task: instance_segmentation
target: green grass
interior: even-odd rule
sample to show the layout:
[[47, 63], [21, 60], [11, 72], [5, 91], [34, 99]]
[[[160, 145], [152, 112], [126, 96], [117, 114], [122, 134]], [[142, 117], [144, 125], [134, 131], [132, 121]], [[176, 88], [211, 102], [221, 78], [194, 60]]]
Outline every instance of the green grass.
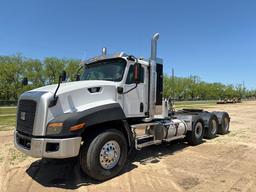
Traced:
[[9, 162], [13, 165], [15, 165], [18, 161], [19, 163], [23, 161], [28, 157], [26, 155], [20, 152], [13, 148], [10, 148], [9, 151]]
[[0, 107], [0, 115], [11, 114], [16, 114], [16, 107]]
[[16, 107], [0, 107], [0, 131], [10, 130], [14, 128], [15, 127], [16, 119]]
[[181, 109], [185, 108], [192, 109], [197, 109], [195, 108], [201, 109], [214, 107], [216, 105], [216, 101], [183, 101], [181, 102], [175, 102], [174, 105], [176, 109]]

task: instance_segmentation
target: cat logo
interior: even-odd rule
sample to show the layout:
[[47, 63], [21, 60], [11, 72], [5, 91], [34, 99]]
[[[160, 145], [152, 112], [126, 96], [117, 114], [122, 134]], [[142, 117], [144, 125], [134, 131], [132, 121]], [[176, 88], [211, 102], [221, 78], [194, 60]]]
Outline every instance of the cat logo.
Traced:
[[26, 120], [26, 112], [21, 112], [20, 115], [20, 119], [24, 121]]

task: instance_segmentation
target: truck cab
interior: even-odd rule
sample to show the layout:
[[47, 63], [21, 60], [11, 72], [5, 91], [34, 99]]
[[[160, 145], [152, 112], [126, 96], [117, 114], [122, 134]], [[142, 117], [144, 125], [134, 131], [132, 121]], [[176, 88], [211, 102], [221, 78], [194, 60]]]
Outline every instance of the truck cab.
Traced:
[[82, 73], [75, 82], [60, 82], [66, 79], [62, 77], [57, 85], [49, 85], [25, 92], [19, 97], [17, 115], [16, 127], [14, 135], [14, 142], [17, 149], [30, 156], [40, 158], [56, 158], [61, 159], [73, 157], [78, 157], [82, 170], [88, 175], [95, 179], [102, 181], [116, 176], [123, 169], [127, 156], [133, 151], [149, 146], [186, 138], [187, 142], [193, 145], [201, 143], [205, 133], [212, 139], [220, 129], [224, 135], [229, 130], [229, 115], [224, 112], [211, 113], [202, 111], [181, 111], [175, 114], [170, 114], [168, 100], [163, 97], [163, 60], [156, 57], [158, 34], [154, 34], [151, 41], [151, 55], [149, 59], [138, 58], [122, 52], [111, 55], [106, 54], [106, 49], [103, 50], [101, 55], [87, 60], [81, 63]]
[[[113, 95], [113, 100], [121, 106], [126, 117], [130, 118], [137, 117], [144, 117], [147, 109], [147, 104], [148, 100], [147, 93], [148, 89], [147, 84], [147, 80], [148, 66], [146, 62], [140, 61], [135, 60], [136, 58], [127, 55], [123, 53], [119, 53], [112, 56], [107, 56], [94, 59], [97, 61], [92, 60], [88, 61], [88, 63], [84, 65], [84, 72], [80, 80], [81, 81], [96, 81], [94, 80], [112, 81], [115, 91], [111, 92]], [[101, 94], [105, 86], [95, 89], [100, 97], [102, 101], [104, 99]], [[138, 75], [137, 79], [134, 78], [135, 75]]]

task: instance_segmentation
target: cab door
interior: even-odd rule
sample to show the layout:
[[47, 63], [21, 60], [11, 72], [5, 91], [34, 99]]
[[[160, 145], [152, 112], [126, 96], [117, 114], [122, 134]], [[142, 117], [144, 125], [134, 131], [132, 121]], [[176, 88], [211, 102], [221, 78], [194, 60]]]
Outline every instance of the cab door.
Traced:
[[146, 77], [145, 73], [146, 67], [141, 65], [140, 66], [139, 79], [139, 83], [138, 83], [136, 88], [135, 89], [136, 84], [134, 81], [134, 65], [130, 65], [128, 73], [126, 79], [124, 87], [124, 110], [127, 117], [144, 117], [148, 107], [147, 106], [147, 94]]

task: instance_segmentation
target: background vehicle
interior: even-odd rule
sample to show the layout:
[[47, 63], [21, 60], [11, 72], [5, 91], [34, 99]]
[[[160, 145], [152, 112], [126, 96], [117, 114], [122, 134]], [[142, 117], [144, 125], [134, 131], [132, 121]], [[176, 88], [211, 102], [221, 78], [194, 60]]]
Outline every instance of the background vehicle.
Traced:
[[157, 41], [160, 34], [156, 34], [152, 37], [151, 46], [151, 55], [149, 59], [138, 58], [124, 53], [119, 53], [107, 56], [106, 49], [101, 50], [103, 54], [83, 62], [81, 66], [84, 71], [82, 76], [77, 75], [77, 81], [59, 84], [66, 79], [64, 72], [60, 78], [58, 85], [51, 85], [32, 90], [24, 93], [20, 96], [18, 104], [17, 121], [14, 140], [16, 148], [28, 155], [35, 157], [54, 158], [65, 158], [79, 156], [81, 168], [88, 175], [97, 180], [105, 180], [116, 176], [124, 167], [127, 157], [134, 149], [138, 150], [148, 146], [179, 139], [185, 139], [190, 145], [196, 145], [202, 142], [203, 137], [214, 138], [217, 132], [221, 134], [228, 134], [230, 118], [226, 112], [208, 112], [201, 110], [186, 109], [175, 112], [169, 109], [169, 101], [162, 97], [163, 87], [163, 60], [157, 57]]

